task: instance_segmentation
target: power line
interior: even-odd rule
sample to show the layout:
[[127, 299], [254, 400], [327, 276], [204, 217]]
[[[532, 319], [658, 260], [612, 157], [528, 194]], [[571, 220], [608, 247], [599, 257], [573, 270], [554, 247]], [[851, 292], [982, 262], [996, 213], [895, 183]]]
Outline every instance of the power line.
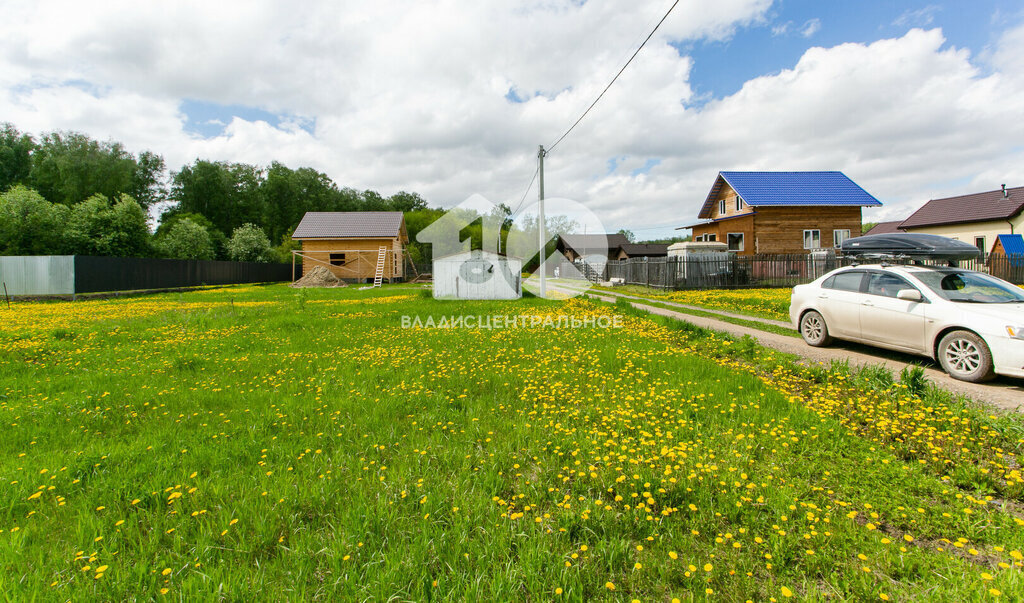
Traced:
[[521, 200], [514, 211], [509, 215], [510, 219], [514, 219], [518, 215], [519, 211], [528, 195], [536, 179], [539, 172], [539, 163], [536, 169], [532, 178]]
[[570, 134], [573, 130], [586, 116], [601, 99], [604, 95], [621, 75], [647, 43], [680, 1], [676, 0], [665, 14], [623, 66], [602, 91], [593, 102], [573, 124], [565, 133], [552, 144], [547, 147], [548, 154], [565, 138]]

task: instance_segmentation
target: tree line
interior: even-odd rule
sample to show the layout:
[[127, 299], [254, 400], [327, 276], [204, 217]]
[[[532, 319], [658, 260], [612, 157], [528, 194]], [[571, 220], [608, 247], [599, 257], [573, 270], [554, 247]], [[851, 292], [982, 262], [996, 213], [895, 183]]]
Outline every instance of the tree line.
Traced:
[[[340, 187], [325, 174], [308, 167], [293, 169], [275, 161], [268, 167], [199, 159], [168, 174], [163, 157], [148, 150], [132, 155], [117, 141], [100, 142], [77, 132], [49, 132], [36, 138], [7, 123], [0, 125], [0, 255], [80, 254], [191, 259], [230, 259], [250, 261], [289, 261], [292, 248], [291, 234], [306, 211], [403, 211], [411, 238], [444, 212], [430, 207], [417, 193], [400, 192], [386, 198], [375, 191]], [[149, 229], [149, 211], [163, 208], [155, 233]], [[421, 249], [409, 249], [414, 256], [423, 256]]]

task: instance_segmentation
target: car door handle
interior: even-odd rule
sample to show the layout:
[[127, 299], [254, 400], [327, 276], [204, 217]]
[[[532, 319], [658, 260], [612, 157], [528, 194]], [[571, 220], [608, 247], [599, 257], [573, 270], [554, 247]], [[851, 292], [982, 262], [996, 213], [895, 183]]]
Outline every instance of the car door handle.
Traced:
[[818, 299], [828, 299], [829, 296], [824, 294], [819, 294], [818, 297]]

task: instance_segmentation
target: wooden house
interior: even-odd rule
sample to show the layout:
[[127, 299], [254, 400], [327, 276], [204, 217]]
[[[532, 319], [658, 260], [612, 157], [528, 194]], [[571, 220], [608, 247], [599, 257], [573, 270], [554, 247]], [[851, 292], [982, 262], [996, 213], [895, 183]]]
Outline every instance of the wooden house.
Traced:
[[740, 255], [767, 254], [795, 254], [838, 247], [846, 238], [861, 236], [862, 208], [880, 206], [880, 202], [842, 173], [837, 171], [797, 172], [730, 172], [719, 173], [697, 217], [707, 221], [680, 228], [691, 228], [694, 241], [718, 242], [727, 243], [728, 250]]
[[988, 252], [1000, 234], [1024, 232], [1024, 187], [1006, 189], [1005, 184], [1001, 189], [947, 198], [930, 200], [900, 224], [899, 229], [906, 232], [935, 234], [971, 243], [978, 247], [983, 253]]
[[327, 266], [336, 277], [353, 282], [363, 282], [375, 279], [379, 266], [381, 278], [390, 282], [399, 281], [404, 278], [404, 259], [405, 247], [409, 240], [402, 212], [306, 212], [291, 238], [301, 242], [302, 250], [293, 252], [293, 266], [295, 256], [302, 258], [303, 274], [317, 266]]

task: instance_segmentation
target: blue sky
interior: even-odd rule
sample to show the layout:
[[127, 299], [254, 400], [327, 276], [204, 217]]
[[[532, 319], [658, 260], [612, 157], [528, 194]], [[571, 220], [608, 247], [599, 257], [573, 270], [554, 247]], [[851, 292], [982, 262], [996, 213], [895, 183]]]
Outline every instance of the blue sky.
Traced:
[[739, 29], [728, 41], [701, 41], [676, 45], [681, 53], [691, 56], [694, 62], [690, 80], [695, 92], [704, 101], [734, 94], [747, 80], [792, 68], [807, 49], [816, 46], [830, 47], [845, 43], [869, 43], [880, 39], [899, 37], [912, 28], [941, 28], [949, 45], [970, 50], [973, 56], [982, 53], [1006, 27], [1019, 24], [1022, 10], [1020, 2], [986, 0], [951, 2], [901, 2], [877, 0], [863, 0], [840, 2], [822, 2], [818, 0], [782, 0], [769, 9], [769, 22]]
[[205, 138], [217, 136], [222, 134], [226, 126], [236, 117], [249, 121], [264, 121], [275, 127], [279, 127], [286, 121], [293, 121], [302, 129], [312, 133], [314, 126], [314, 120], [305, 120], [282, 114], [277, 114], [255, 107], [240, 105], [223, 105], [190, 99], [184, 99], [181, 104], [181, 111], [188, 117], [184, 127], [185, 131]]

